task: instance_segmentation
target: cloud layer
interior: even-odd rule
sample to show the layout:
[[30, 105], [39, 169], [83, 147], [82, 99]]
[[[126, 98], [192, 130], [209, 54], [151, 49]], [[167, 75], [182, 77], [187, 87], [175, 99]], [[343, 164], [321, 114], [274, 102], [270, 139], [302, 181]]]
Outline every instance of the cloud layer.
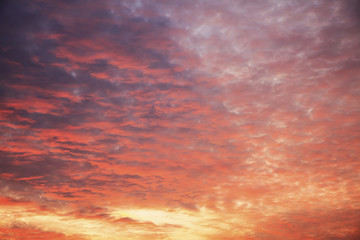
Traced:
[[359, 140], [360, 61], [359, 4], [355, 1], [287, 1], [283, 0], [251, 1], [204, 1], [114, 1], [45, 1], [6, 1], [2, 3], [0, 17], [0, 80], [0, 203], [0, 239], [22, 239], [96, 240], [127, 239], [356, 239], [360, 236], [360, 151]]

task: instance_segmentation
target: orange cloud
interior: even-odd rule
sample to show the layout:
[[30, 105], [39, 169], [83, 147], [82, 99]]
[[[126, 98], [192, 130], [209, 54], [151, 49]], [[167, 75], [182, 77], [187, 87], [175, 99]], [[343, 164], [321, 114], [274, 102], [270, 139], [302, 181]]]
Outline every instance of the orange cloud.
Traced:
[[0, 41], [1, 60], [0, 115], [0, 216], [0, 239], [62, 239], [66, 240], [157, 239], [356, 239], [359, 235], [360, 206], [359, 169], [359, 50], [358, 22], [353, 13], [353, 1], [333, 2], [322, 0], [314, 2], [290, 1], [145, 1], [53, 2], [37, 0], [20, 3], [8, 1], [0, 18], [0, 36], [8, 36]]

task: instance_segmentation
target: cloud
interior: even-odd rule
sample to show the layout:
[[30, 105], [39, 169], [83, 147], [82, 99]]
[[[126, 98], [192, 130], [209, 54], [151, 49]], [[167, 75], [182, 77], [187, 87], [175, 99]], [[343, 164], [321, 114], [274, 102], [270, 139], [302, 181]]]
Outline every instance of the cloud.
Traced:
[[6, 2], [2, 5], [0, 19], [0, 48], [1, 53], [0, 122], [0, 194], [3, 205], [0, 210], [8, 217], [0, 221], [3, 238], [19, 239], [23, 238], [88, 239], [301, 239], [357, 238], [359, 216], [358, 160], [359, 60], [359, 38], [355, 1], [318, 1], [314, 2], [290, 1], [120, 1], [40, 1]]

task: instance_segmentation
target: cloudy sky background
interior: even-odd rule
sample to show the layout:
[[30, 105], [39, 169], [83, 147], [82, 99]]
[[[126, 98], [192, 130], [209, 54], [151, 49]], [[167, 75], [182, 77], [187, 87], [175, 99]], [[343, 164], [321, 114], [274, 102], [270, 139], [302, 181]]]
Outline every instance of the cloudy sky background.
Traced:
[[179, 239], [211, 240], [220, 239], [357, 239], [360, 235], [360, 114], [360, 4], [354, 0], [339, 1], [333, 0], [302, 1], [298, 0], [224, 0], [218, 1], [206, 0], [63, 1], [2, 1], [0, 16], [0, 133], [0, 238], [7, 240], [30, 239], [76, 240]]

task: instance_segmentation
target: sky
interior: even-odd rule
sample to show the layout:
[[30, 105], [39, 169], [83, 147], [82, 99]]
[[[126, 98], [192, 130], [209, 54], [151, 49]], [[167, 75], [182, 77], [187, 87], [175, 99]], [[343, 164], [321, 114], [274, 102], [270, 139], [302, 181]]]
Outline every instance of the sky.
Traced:
[[61, 1], [31, 0], [0, 2], [0, 238], [6, 240], [234, 240], [337, 240], [360, 239], [360, 2], [356, 0], [220, 0], [111, 0], [97, 1], [81, 0]]

